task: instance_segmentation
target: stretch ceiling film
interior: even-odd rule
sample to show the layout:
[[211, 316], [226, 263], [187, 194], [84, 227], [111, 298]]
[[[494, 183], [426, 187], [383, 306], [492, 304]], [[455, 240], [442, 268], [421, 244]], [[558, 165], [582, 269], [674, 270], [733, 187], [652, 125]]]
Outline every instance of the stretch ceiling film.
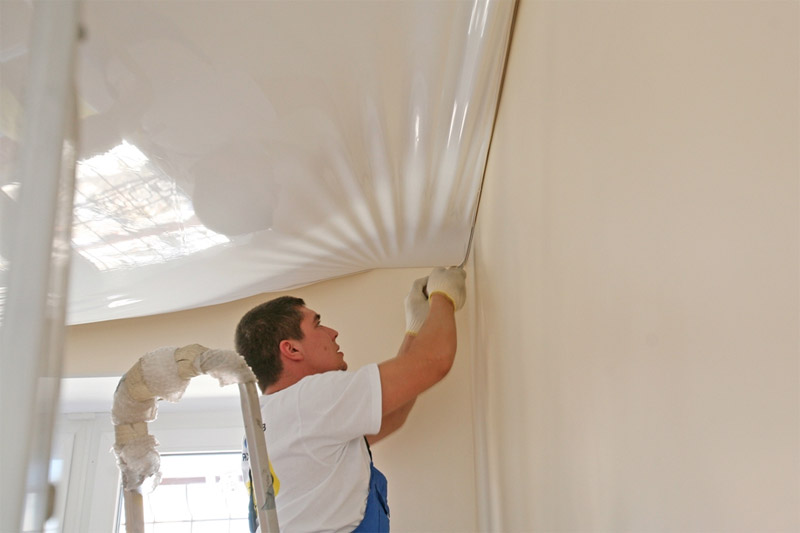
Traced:
[[[264, 292], [283, 290], [374, 268], [457, 265], [465, 258], [487, 155], [514, 7], [513, 0], [289, 1], [94, 1], [81, 5], [85, 37], [78, 49], [79, 136], [80, 144], [73, 230], [73, 253], [68, 320], [72, 324], [156, 314], [224, 302]], [[31, 18], [29, 2], [3, 1], [2, 76], [2, 201], [14, 201], [15, 189], [11, 162], [17, 143], [29, 33], [6, 28], [24, 28]]]

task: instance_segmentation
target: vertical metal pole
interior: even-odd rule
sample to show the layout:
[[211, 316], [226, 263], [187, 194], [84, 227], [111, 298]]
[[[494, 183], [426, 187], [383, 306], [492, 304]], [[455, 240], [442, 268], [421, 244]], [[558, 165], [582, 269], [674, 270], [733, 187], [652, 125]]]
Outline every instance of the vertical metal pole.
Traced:
[[18, 153], [16, 177], [20, 185], [15, 211], [5, 221], [13, 221], [13, 227], [3, 229], [10, 242], [7, 296], [0, 329], [0, 409], [3, 436], [0, 445], [0, 532], [20, 531], [27, 499], [26, 526], [36, 531], [43, 529], [52, 492], [48, 484], [50, 445], [61, 371], [61, 344], [63, 332], [75, 158], [74, 129], [75, 92], [73, 80], [75, 48], [78, 35], [78, 0], [35, 2], [22, 141]]
[[135, 490], [124, 490], [123, 492], [126, 523], [126, 533], [144, 533], [144, 515], [143, 496], [139, 489]]
[[269, 467], [269, 462], [258, 397], [258, 392], [253, 381], [239, 384], [239, 389], [249, 455], [250, 468], [252, 473], [253, 487], [259, 523], [262, 533], [278, 533], [279, 529], [272, 478]]

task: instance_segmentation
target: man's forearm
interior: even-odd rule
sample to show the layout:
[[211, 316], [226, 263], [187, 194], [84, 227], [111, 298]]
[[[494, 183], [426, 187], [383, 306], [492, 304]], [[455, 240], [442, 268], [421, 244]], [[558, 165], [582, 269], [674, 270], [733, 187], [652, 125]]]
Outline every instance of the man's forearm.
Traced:
[[[416, 401], [415, 397], [397, 409], [383, 416], [381, 428], [378, 434], [367, 436], [368, 443], [372, 445], [391, 434], [398, 429], [403, 426], [409, 415]], [[402, 357], [416, 337], [416, 333], [406, 333], [400, 348], [396, 357]]]
[[450, 369], [453, 363], [457, 346], [457, 339], [454, 307], [450, 299], [439, 293], [430, 296], [430, 308], [429, 313], [418, 334], [411, 340], [405, 339], [403, 345], [405, 349], [403, 356], [411, 356], [425, 359], [438, 367], [446, 374]]
[[367, 441], [372, 445], [388, 436], [403, 426], [408, 416], [416, 401], [416, 397], [397, 409], [383, 416], [380, 431], [375, 435], [367, 435]]
[[464, 303], [463, 269], [435, 269], [429, 277], [427, 286], [430, 290], [428, 312], [416, 336], [406, 336], [398, 353], [395, 357], [379, 364], [382, 395], [382, 410], [384, 417], [396, 411], [407, 414], [406, 405], [423, 392], [445, 377], [453, 365], [457, 344], [455, 317], [454, 312]]

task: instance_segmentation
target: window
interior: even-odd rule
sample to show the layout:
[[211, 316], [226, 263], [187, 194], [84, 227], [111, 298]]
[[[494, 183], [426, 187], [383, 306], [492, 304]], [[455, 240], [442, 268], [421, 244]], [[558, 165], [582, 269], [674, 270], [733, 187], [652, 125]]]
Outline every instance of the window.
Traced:
[[[164, 484], [148, 496], [155, 506], [149, 504], [143, 509], [150, 524], [145, 529], [148, 533], [193, 532], [213, 531], [245, 533], [249, 499], [241, 481], [241, 452], [244, 430], [238, 392], [235, 387], [219, 387], [217, 381], [208, 376], [197, 376], [179, 403], [160, 402], [158, 418], [149, 424], [148, 431], [157, 438]], [[121, 478], [112, 449], [115, 440], [111, 415], [97, 407], [107, 406], [118, 381], [115, 377], [100, 384], [76, 378], [74, 383], [66, 379], [61, 388], [71, 401], [62, 401], [63, 412], [55, 434], [63, 435], [72, 446], [66, 450], [62, 480], [57, 493], [64, 501], [59, 533], [92, 533], [125, 532], [120, 484]], [[155, 526], [155, 520], [163, 520], [158, 506], [172, 498], [169, 494], [179, 486], [167, 480], [172, 478], [189, 478], [193, 483], [184, 484], [181, 505], [188, 510], [173, 524]], [[202, 490], [206, 478], [215, 480], [210, 487], [214, 496], [213, 505], [204, 505]], [[210, 516], [196, 506], [218, 510], [220, 501], [227, 506], [225, 512], [213, 515], [220, 521], [209, 522]], [[106, 400], [95, 400], [83, 396], [94, 384], [99, 390], [88, 395]], [[213, 386], [213, 394], [198, 387], [204, 381]]]
[[[247, 506], [248, 497], [242, 477], [241, 462], [241, 453], [237, 452], [205, 453], [171, 454], [161, 456], [162, 481], [152, 493], [143, 495], [144, 507], [145, 533], [239, 533], [248, 531]], [[119, 524], [116, 530], [121, 533], [125, 531], [125, 521], [123, 499], [120, 494]]]

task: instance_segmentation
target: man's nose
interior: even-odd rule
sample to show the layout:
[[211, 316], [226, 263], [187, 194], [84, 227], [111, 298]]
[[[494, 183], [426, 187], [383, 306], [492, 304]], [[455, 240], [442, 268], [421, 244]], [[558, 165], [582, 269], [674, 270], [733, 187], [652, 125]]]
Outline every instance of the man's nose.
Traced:
[[328, 329], [333, 340], [335, 340], [338, 336], [339, 332], [335, 330], [332, 328], [328, 327]]

